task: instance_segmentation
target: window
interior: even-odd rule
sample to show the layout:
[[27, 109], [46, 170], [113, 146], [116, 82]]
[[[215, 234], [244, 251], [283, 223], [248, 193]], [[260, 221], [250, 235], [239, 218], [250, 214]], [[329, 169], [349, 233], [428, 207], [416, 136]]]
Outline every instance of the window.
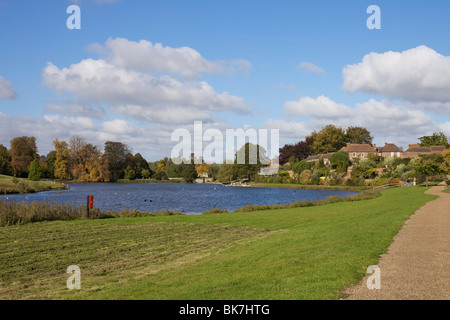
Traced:
[[400, 157], [400, 152], [397, 152], [397, 157]]
[[353, 157], [356, 157], [356, 153], [354, 151], [353, 153]]
[[361, 153], [362, 158], [366, 157], [365, 156], [364, 152]]
[[394, 157], [394, 152], [391, 152], [391, 157]]

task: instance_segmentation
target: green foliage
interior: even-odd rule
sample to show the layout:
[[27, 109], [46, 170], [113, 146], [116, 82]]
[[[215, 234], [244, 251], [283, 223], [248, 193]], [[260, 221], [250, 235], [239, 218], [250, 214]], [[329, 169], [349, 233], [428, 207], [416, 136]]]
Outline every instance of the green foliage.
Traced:
[[323, 154], [331, 152], [336, 152], [346, 145], [346, 137], [344, 129], [335, 126], [331, 124], [321, 129], [318, 133], [314, 131], [311, 136], [313, 137], [314, 141], [312, 145], [312, 148], [315, 154]]
[[11, 158], [11, 157], [7, 149], [7, 148], [0, 144], [0, 174], [8, 175], [12, 175]]
[[449, 144], [447, 138], [443, 132], [438, 132], [440, 133], [433, 133], [433, 135], [429, 136], [424, 136], [419, 138], [421, 147], [422, 146], [427, 146], [425, 147], [441, 145], [446, 146]]
[[292, 166], [292, 170], [297, 173], [301, 174], [304, 170], [308, 169], [312, 169], [313, 165], [314, 167], [314, 162], [307, 162], [306, 160], [302, 160], [302, 161], [296, 163]]
[[40, 164], [39, 160], [38, 159], [34, 159], [31, 163], [29, 168], [28, 170], [29, 174], [28, 175], [28, 179], [34, 181], [38, 181], [42, 178], [44, 171]]
[[347, 152], [340, 151], [333, 154], [330, 159], [331, 164], [333, 168], [337, 168], [338, 170], [342, 172], [346, 172], [349, 165], [350, 165], [350, 161], [349, 156]]
[[136, 172], [131, 168], [133, 167], [129, 166], [125, 169], [124, 173], [124, 177], [125, 179], [134, 180], [136, 177]]

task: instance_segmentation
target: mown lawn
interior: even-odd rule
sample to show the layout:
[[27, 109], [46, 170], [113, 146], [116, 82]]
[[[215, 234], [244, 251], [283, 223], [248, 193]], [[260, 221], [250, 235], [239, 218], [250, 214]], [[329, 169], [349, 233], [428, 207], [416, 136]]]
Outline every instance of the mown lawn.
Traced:
[[[361, 280], [368, 266], [376, 264], [406, 220], [420, 207], [436, 197], [424, 194], [423, 186], [383, 190], [383, 196], [375, 199], [353, 202], [341, 202], [315, 207], [193, 216], [173, 216], [44, 222], [0, 228], [0, 299], [269, 299], [338, 299], [345, 288]], [[81, 290], [68, 290], [66, 268], [74, 264], [81, 268]]]

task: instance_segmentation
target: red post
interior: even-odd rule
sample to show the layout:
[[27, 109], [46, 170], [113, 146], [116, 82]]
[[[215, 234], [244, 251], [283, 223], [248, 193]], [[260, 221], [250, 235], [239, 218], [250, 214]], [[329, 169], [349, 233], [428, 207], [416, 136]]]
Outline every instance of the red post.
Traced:
[[87, 196], [87, 218], [89, 218], [89, 210], [92, 209], [93, 209], [93, 196]]

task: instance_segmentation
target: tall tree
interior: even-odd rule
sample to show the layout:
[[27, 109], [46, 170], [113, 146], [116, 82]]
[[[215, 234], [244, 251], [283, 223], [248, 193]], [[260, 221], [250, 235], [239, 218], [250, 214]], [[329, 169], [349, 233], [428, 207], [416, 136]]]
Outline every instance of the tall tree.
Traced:
[[109, 141], [105, 142], [104, 155], [108, 162], [109, 170], [112, 176], [112, 180], [115, 181], [123, 177], [124, 176], [124, 172], [127, 166], [127, 155], [130, 151], [127, 145], [123, 143], [119, 142]]
[[321, 154], [340, 151], [339, 150], [346, 145], [346, 135], [344, 129], [335, 126], [330, 124], [321, 129], [319, 132], [314, 131], [310, 136], [314, 141], [312, 147], [314, 154]]
[[11, 161], [11, 157], [7, 149], [7, 148], [0, 144], [0, 174], [9, 175], [13, 174], [12, 173]]
[[441, 145], [443, 146], [447, 146], [449, 145], [448, 140], [444, 133], [442, 132], [438, 132], [440, 133], [434, 133], [430, 136], [424, 136], [419, 138], [420, 142], [421, 142], [420, 145], [425, 147]]
[[267, 160], [266, 151], [263, 147], [248, 142], [244, 145], [236, 152], [235, 157], [234, 164], [233, 168], [234, 176], [239, 179], [252, 179], [252, 177], [259, 173], [260, 170], [263, 165], [262, 163]]
[[66, 180], [71, 178], [70, 172], [70, 168], [71, 160], [69, 150], [69, 145], [64, 141], [60, 141], [56, 138], [53, 142], [53, 147], [54, 145], [56, 155], [54, 164], [55, 168], [54, 173], [55, 178], [60, 179]]
[[37, 156], [36, 137], [30, 137], [24, 136], [22, 137], [17, 137], [11, 140], [11, 145], [9, 153], [11, 157], [11, 164], [13, 171], [14, 176], [27, 176], [27, 171], [31, 163]]
[[372, 145], [373, 138], [374, 138], [371, 134], [366, 128], [362, 127], [355, 127], [351, 126], [347, 128], [345, 136], [346, 143], [359, 144], [367, 144]]
[[198, 176], [194, 162], [195, 161], [194, 156], [194, 154], [191, 154], [191, 159], [190, 163], [186, 165], [182, 173], [182, 177], [184, 178], [187, 183], [193, 183]]
[[28, 172], [29, 170], [28, 178], [33, 181], [39, 181], [42, 177], [44, 173], [44, 171], [41, 165], [39, 160], [36, 158], [31, 162]]

